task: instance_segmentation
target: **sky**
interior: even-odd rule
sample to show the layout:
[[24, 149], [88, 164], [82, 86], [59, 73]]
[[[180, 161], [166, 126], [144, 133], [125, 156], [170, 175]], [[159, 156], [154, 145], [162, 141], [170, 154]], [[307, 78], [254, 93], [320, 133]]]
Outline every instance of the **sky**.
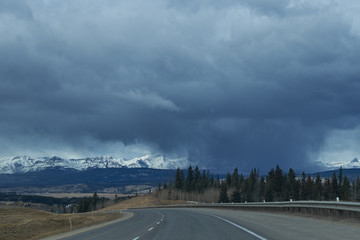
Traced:
[[106, 155], [129, 158], [151, 154], [164, 154], [170, 158], [187, 157], [192, 164], [214, 169], [230, 169], [236, 166], [242, 169], [260, 168], [265, 171], [279, 164], [282, 168], [315, 169], [318, 161], [347, 161], [359, 156], [360, 128], [360, 6], [359, 0], [226, 0], [222, 1], [208, 0], [121, 0], [49, 0], [0, 0], [0, 156], [16, 155], [78, 157]]

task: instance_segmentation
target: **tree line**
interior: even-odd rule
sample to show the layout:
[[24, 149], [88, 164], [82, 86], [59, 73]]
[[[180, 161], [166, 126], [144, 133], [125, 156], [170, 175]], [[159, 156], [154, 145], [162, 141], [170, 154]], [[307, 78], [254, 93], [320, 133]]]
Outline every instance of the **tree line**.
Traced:
[[113, 200], [108, 198], [103, 197], [99, 197], [97, 193], [95, 192], [94, 192], [92, 197], [85, 197], [80, 200], [77, 206], [77, 212], [81, 213], [86, 212], [94, 211], [103, 208], [116, 204], [127, 199], [132, 198], [132, 196], [126, 196], [120, 197], [119, 198], [117, 194], [115, 194], [115, 198]]
[[170, 174], [168, 182], [160, 186], [156, 194], [162, 198], [178, 200], [185, 200], [209, 202], [256, 202], [265, 201], [269, 202], [274, 201], [305, 200], [335, 200], [337, 199], [351, 201], [360, 201], [360, 177], [350, 183], [348, 177], [343, 175], [341, 167], [337, 176], [334, 170], [332, 177], [321, 178], [319, 174], [315, 177], [303, 172], [301, 176], [296, 176], [295, 171], [291, 168], [285, 173], [278, 165], [269, 171], [267, 175], [260, 175], [259, 169], [252, 169], [249, 175], [245, 177], [243, 174], [239, 173], [238, 168], [235, 168], [231, 175], [229, 171], [224, 179], [220, 179], [219, 174], [215, 178], [209, 171], [201, 170], [196, 166], [194, 170], [190, 165], [186, 172], [178, 168], [175, 173], [174, 182]]
[[[12, 192], [4, 193], [0, 192], [0, 201], [10, 202], [14, 202], [18, 204], [29, 207], [33, 206], [37, 206], [37, 208], [41, 208], [49, 211], [61, 213], [65, 213], [80, 212], [78, 213], [93, 211], [112, 205], [133, 197], [133, 196], [121, 196], [119, 197], [116, 193], [114, 199], [111, 199], [103, 197], [99, 197], [95, 191], [92, 197], [78, 197], [66, 198], [68, 197], [60, 198], [50, 197], [46, 196], [32, 195], [23, 195]], [[39, 206], [40, 203], [43, 206]]]
[[0, 201], [22, 202], [27, 203], [37, 203], [49, 205], [65, 205], [74, 204], [78, 203], [79, 199], [80, 198], [57, 198], [45, 196], [33, 195], [23, 195], [15, 193], [0, 193]]

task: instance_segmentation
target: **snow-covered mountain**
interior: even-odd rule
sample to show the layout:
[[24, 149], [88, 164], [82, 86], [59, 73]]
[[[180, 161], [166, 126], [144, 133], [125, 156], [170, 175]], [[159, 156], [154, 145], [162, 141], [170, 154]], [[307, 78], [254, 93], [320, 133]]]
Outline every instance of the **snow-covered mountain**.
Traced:
[[358, 158], [354, 158], [353, 160], [341, 162], [330, 162], [318, 161], [317, 163], [319, 167], [329, 170], [339, 169], [341, 166], [343, 169], [360, 168], [360, 161]]
[[45, 170], [45, 169], [57, 167], [80, 170], [81, 171], [90, 168], [121, 168], [125, 167], [130, 168], [143, 168], [166, 169], [186, 168], [188, 164], [187, 158], [169, 159], [162, 155], [147, 155], [142, 157], [131, 159], [130, 160], [119, 158], [115, 158], [108, 156], [104, 156], [91, 158], [71, 159], [67, 159], [55, 156], [51, 157], [37, 157], [35, 158], [27, 156], [5, 157], [0, 157], [0, 174], [6, 174], [21, 173]]

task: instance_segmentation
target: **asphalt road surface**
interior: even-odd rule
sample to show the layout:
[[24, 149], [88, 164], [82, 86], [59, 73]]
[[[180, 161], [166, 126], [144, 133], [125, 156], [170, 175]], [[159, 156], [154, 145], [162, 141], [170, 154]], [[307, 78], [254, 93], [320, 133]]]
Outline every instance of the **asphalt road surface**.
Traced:
[[135, 214], [129, 219], [68, 237], [63, 239], [84, 239], [88, 240], [95, 239], [99, 240], [115, 239], [119, 240], [124, 239], [137, 240], [144, 239], [171, 240], [182, 239], [204, 239], [208, 240], [217, 239], [263, 239], [325, 239], [329, 240], [334, 239], [360, 239], [360, 221], [350, 220], [337, 220], [337, 221], [287, 214], [279, 214], [269, 213], [231, 210], [209, 209], [145, 209], [141, 210], [130, 210]]

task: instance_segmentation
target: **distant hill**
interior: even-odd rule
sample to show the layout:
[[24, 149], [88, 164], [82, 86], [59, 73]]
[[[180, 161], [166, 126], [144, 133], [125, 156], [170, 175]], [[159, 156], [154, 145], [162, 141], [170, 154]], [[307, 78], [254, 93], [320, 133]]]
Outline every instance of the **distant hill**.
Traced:
[[40, 171], [15, 174], [0, 174], [0, 188], [11, 188], [20, 187], [24, 189], [32, 187], [40, 188], [49, 188], [59, 186], [69, 185], [69, 188], [74, 188], [74, 186], [84, 184], [86, 188], [82, 187], [80, 191], [91, 192], [100, 189], [115, 187], [123, 187], [129, 185], [145, 185], [156, 186], [160, 183], [168, 182], [170, 172], [175, 177], [175, 170], [152, 169], [146, 168], [97, 168], [81, 171], [73, 169], [66, 169], [56, 167], [58, 168], [50, 168]]
[[[347, 176], [347, 177], [349, 180], [351, 182], [359, 177], [360, 177], [360, 168], [352, 168], [350, 169], [342, 169], [343, 175], [343, 176]], [[316, 177], [318, 173], [319, 174], [321, 178], [329, 177], [330, 179], [333, 175], [333, 172], [335, 171], [337, 177], [339, 174], [339, 169], [336, 169], [338, 170], [332, 170], [320, 172], [318, 172], [310, 174], [312, 177]]]

